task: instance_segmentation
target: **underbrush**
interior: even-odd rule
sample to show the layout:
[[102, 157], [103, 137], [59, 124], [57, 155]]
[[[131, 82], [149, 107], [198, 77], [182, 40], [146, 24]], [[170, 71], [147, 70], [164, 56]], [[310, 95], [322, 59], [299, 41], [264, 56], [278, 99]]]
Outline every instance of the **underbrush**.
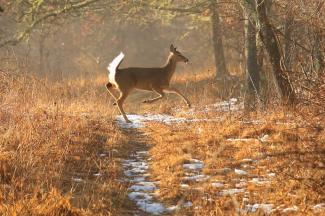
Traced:
[[[313, 215], [318, 213], [313, 207], [317, 204], [325, 202], [325, 188], [323, 183], [325, 176], [325, 160], [324, 123], [319, 120], [320, 116], [312, 112], [302, 114], [302, 109], [288, 111], [283, 107], [275, 112], [269, 111], [265, 112], [261, 111], [254, 114], [246, 114], [240, 111], [191, 114], [190, 118], [203, 119], [219, 119], [215, 122], [208, 122], [182, 123], [175, 125], [168, 125], [157, 123], [150, 124], [150, 130], [144, 129], [153, 141], [153, 145], [150, 152], [153, 158], [152, 163], [152, 171], [155, 180], [160, 181], [160, 196], [167, 203], [178, 203], [188, 201], [194, 203], [191, 208], [181, 210], [175, 215], [211, 215], [264, 214], [268, 205], [273, 207], [269, 213], [276, 215], [288, 214], [299, 215]], [[204, 167], [201, 172], [195, 171], [197, 177], [203, 176], [202, 180], [194, 181], [185, 180], [191, 172], [182, 166], [194, 160], [204, 161]], [[216, 182], [222, 186], [213, 187]]]
[[1, 91], [0, 100], [0, 215], [70, 215], [119, 214], [132, 204], [128, 202], [125, 192], [125, 186], [117, 181], [121, 175], [121, 170], [118, 158], [124, 154], [123, 145], [126, 139], [113, 122], [112, 111], [108, 105], [109, 101], [103, 84], [97, 80], [79, 80], [56, 83], [27, 76], [2, 74], [0, 85]]
[[[1, 73], [0, 90], [0, 215], [130, 215], [136, 207], [127, 197], [127, 184], [121, 180], [123, 176], [120, 158], [127, 158], [134, 149], [138, 133], [144, 132], [151, 148], [150, 153], [151, 159], [150, 164], [151, 180], [159, 182], [159, 198], [171, 205], [191, 202], [193, 206], [176, 211], [175, 215], [232, 215], [248, 213], [254, 204], [272, 205], [272, 214], [280, 216], [286, 208], [298, 208], [290, 214], [310, 215], [314, 214], [313, 205], [325, 202], [324, 190], [325, 166], [324, 156], [325, 150], [324, 113], [322, 109], [324, 86], [320, 85], [319, 91], [309, 93], [314, 95], [308, 103], [299, 103], [296, 109], [284, 107], [273, 107], [252, 113], [245, 113], [237, 103], [238, 109], [227, 111], [223, 110], [229, 101], [218, 107], [220, 89], [213, 81], [213, 75], [204, 73], [196, 75], [176, 76], [173, 84], [190, 99], [194, 108], [189, 110], [177, 95], [169, 95], [164, 99], [153, 104], [141, 104], [142, 100], [153, 97], [152, 93], [131, 94], [124, 106], [127, 113], [165, 113], [195, 121], [175, 124], [147, 123], [143, 131], [122, 131], [114, 121], [118, 113], [105, 89], [105, 78], [67, 80], [61, 83], [56, 83], [27, 76], [12, 75]], [[183, 165], [196, 160], [204, 161], [204, 168], [197, 175], [203, 176], [206, 180], [194, 181], [186, 180], [188, 172]], [[264, 214], [264, 210], [257, 208], [253, 213]], [[212, 182], [223, 184], [219, 187], [212, 186]], [[239, 193], [228, 193], [233, 189], [238, 189]], [[260, 184], [258, 178], [268, 183]]]

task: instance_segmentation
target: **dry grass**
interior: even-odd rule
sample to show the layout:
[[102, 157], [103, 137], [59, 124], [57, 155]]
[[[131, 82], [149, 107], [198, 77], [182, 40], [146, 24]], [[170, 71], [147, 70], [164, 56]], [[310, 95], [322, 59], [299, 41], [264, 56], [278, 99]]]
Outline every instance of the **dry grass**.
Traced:
[[[307, 107], [302, 105], [296, 110], [289, 110], [277, 107], [275, 112], [272, 108], [252, 114], [246, 114], [242, 112], [215, 112], [191, 114], [181, 114], [175, 110], [171, 111], [172, 115], [194, 118], [220, 119], [219, 122], [188, 123], [175, 125], [169, 125], [153, 123], [143, 131], [152, 139], [152, 148], [150, 152], [153, 158], [151, 171], [156, 180], [160, 181], [160, 191], [161, 199], [168, 203], [181, 202], [187, 200], [193, 201], [193, 208], [182, 210], [177, 215], [234, 215], [238, 214], [236, 209], [245, 207], [245, 203], [269, 203], [277, 207], [285, 208], [295, 206], [299, 208], [299, 212], [291, 212], [295, 215], [314, 215], [311, 206], [325, 201], [325, 189], [324, 185], [325, 171], [324, 159], [325, 149], [324, 136], [325, 138], [323, 115], [318, 109], [314, 110], [312, 106]], [[229, 182], [229, 188], [235, 188], [235, 182], [230, 181], [240, 178], [248, 181], [254, 177], [266, 176], [270, 173], [276, 173], [270, 184], [261, 186], [248, 182], [246, 190], [249, 194], [249, 200], [243, 201], [243, 194], [236, 194], [232, 196], [218, 196], [222, 189], [210, 187], [212, 181]], [[204, 174], [210, 176], [208, 183], [190, 183], [190, 190], [181, 187], [186, 171], [181, 166], [192, 158], [203, 160], [205, 164]], [[215, 88], [199, 85], [190, 89], [199, 89], [199, 92], [191, 93], [192, 101], [196, 101], [195, 105], [202, 109], [203, 105], [211, 103], [216, 99], [209, 95], [215, 93]], [[249, 171], [249, 177], [239, 177], [234, 173], [220, 173], [220, 169], [225, 167], [241, 169], [244, 158], [250, 158], [258, 161]], [[249, 139], [229, 142], [228, 138], [244, 138]], [[275, 215], [282, 214], [280, 210], [271, 213]], [[265, 142], [262, 137], [268, 134], [268, 138]], [[257, 211], [256, 214], [263, 214], [263, 211]], [[201, 98], [208, 98], [199, 103]]]
[[[276, 206], [291, 207], [295, 205], [299, 207], [299, 215], [314, 215], [310, 207], [325, 200], [324, 176], [325, 178], [324, 159], [325, 148], [324, 141], [324, 132], [308, 126], [304, 119], [282, 111], [278, 113], [263, 113], [252, 116], [242, 116], [242, 113], [219, 113], [220, 122], [190, 123], [170, 126], [159, 124], [152, 124], [147, 132], [154, 141], [151, 153], [154, 158], [152, 172], [160, 182], [161, 197], [167, 202], [174, 203], [180, 200], [191, 200], [194, 205], [190, 212], [180, 212], [179, 215], [187, 214], [202, 215], [237, 215], [236, 208], [244, 207], [243, 194], [237, 194], [233, 196], [219, 196], [218, 193], [223, 189], [213, 188], [210, 183], [189, 183], [195, 189], [184, 190], [180, 185], [185, 172], [181, 165], [192, 158], [203, 160], [205, 164], [203, 173], [211, 177], [208, 182], [218, 181], [229, 183], [230, 188], [236, 188], [235, 183], [231, 182], [239, 176], [232, 172], [226, 174], [220, 173], [220, 169], [227, 167], [232, 169], [237, 168], [241, 169], [243, 159], [250, 158], [258, 161], [250, 171], [250, 177], [239, 177], [246, 180], [255, 176], [265, 176], [269, 173], [277, 174], [269, 185], [260, 186], [252, 183], [248, 183], [246, 189], [249, 193], [248, 203], [270, 203]], [[227, 141], [228, 138], [249, 138], [249, 140]], [[267, 134], [270, 135], [266, 142], [260, 138]], [[275, 211], [275, 215], [280, 214], [279, 210]], [[249, 122], [254, 120], [261, 123]]]
[[[118, 113], [104, 88], [105, 77], [100, 77], [90, 80], [85, 79], [66, 81], [60, 84], [29, 77], [3, 74], [0, 84], [0, 212], [4, 215], [129, 215], [135, 207], [127, 198], [127, 185], [119, 180], [123, 177], [120, 159], [126, 158], [135, 146], [137, 134], [121, 131], [113, 121]], [[228, 167], [233, 169], [241, 167], [244, 157], [259, 160], [250, 171], [250, 176], [264, 176], [271, 172], [276, 174], [271, 183], [262, 187], [249, 182], [245, 189], [249, 192], [249, 203], [271, 203], [277, 206], [281, 205], [285, 207], [298, 206], [300, 215], [313, 215], [310, 206], [325, 201], [324, 179], [325, 175], [324, 163], [325, 141], [324, 125], [319, 116], [305, 106], [297, 112], [277, 108], [277, 112], [266, 111], [250, 114], [239, 112], [214, 112], [193, 114], [190, 118], [209, 118], [220, 119], [219, 122], [188, 123], [173, 125], [151, 123], [143, 130], [151, 147], [150, 153], [152, 158], [150, 171], [154, 180], [160, 180], [160, 199], [171, 204], [188, 200], [193, 201], [193, 207], [182, 210], [175, 215], [237, 215], [236, 208], [244, 206], [242, 193], [231, 196], [219, 196], [220, 189], [211, 187], [210, 181], [230, 182], [229, 187], [235, 187], [231, 179], [239, 178], [232, 172], [225, 174], [219, 172], [221, 168]], [[197, 109], [202, 109], [205, 105], [215, 103], [218, 99], [219, 89], [213, 81], [211, 71], [188, 75], [177, 75], [174, 82], [189, 98]], [[125, 108], [128, 113], [168, 113], [178, 116], [189, 117], [180, 99], [176, 96], [170, 96], [152, 105], [142, 104], [138, 101], [150, 97], [151, 93], [135, 93], [126, 101]], [[189, 183], [192, 189], [187, 191], [180, 187], [185, 172], [181, 165], [193, 157], [204, 161], [205, 167], [203, 173], [212, 177], [205, 183]], [[251, 141], [226, 141], [230, 138], [249, 138]], [[266, 134], [270, 136], [266, 142], [261, 139]], [[281, 212], [274, 212], [275, 216]]]
[[[2, 74], [1, 85], [0, 129], [1, 133], [0, 146], [0, 214], [5, 215], [110, 215], [117, 215], [133, 207], [126, 197], [126, 186], [116, 180], [122, 177], [118, 158], [125, 157], [129, 150], [123, 144], [128, 142], [127, 137], [123, 135], [113, 122], [112, 111], [108, 105], [109, 100], [100, 80], [81, 80], [69, 81], [59, 84], [24, 76], [11, 76], [7, 74]], [[100, 173], [100, 176], [93, 175]]]

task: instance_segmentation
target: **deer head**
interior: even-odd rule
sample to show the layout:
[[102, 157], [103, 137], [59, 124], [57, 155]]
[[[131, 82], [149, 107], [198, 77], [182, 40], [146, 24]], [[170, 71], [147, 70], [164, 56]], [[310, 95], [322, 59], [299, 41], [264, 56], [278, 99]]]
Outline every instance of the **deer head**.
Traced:
[[189, 62], [188, 58], [187, 58], [182, 54], [178, 51], [177, 52], [177, 48], [173, 46], [173, 43], [170, 47], [170, 51], [173, 55], [173, 59], [177, 62], [183, 62], [187, 64]]

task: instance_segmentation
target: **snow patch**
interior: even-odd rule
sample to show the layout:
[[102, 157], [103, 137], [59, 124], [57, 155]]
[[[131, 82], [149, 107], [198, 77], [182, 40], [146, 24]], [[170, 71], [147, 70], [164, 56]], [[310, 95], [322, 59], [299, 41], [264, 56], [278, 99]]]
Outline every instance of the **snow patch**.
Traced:
[[270, 214], [272, 211], [274, 205], [272, 204], [252, 204], [254, 205], [248, 204], [245, 209], [248, 213], [249, 212], [255, 213], [258, 209], [262, 209], [263, 210], [265, 214]]
[[117, 116], [117, 121], [118, 125], [122, 128], [127, 128], [125, 129], [132, 128], [139, 128], [144, 127], [145, 123], [148, 122], [159, 122], [168, 124], [175, 123], [182, 123], [186, 121], [186, 118], [177, 118], [170, 115], [164, 114], [147, 114], [143, 115], [129, 114], [131, 115], [127, 115], [129, 119], [132, 123], [126, 123], [122, 115]]
[[248, 163], [255, 162], [257, 161], [249, 158], [245, 158], [241, 160], [243, 163]]
[[243, 142], [249, 142], [257, 140], [253, 138], [229, 138], [225, 141], [234, 142], [240, 141]]
[[73, 181], [77, 183], [82, 183], [84, 180], [80, 178], [74, 177], [72, 177], [72, 181]]
[[135, 191], [152, 191], [156, 190], [156, 187], [154, 183], [150, 182], [139, 182], [136, 184], [131, 186], [129, 189]]
[[153, 197], [148, 194], [144, 192], [132, 192], [128, 194], [129, 199], [133, 201], [142, 200], [151, 200], [152, 198]]
[[179, 209], [179, 206], [177, 205], [173, 205], [175, 206], [171, 206], [165, 209], [169, 212], [173, 212]]
[[189, 188], [189, 185], [187, 184], [180, 184], [180, 187], [183, 188]]
[[174, 124], [196, 122], [210, 122], [221, 121], [218, 119], [194, 119], [196, 118], [191, 119], [181, 118], [183, 117], [178, 118], [170, 115], [164, 114], [151, 114], [139, 115], [133, 114], [129, 114], [127, 115], [128, 119], [133, 123], [126, 123], [123, 117], [123, 116], [120, 115], [116, 117], [117, 123], [120, 127], [126, 129], [135, 128], [135, 129], [144, 127], [146, 122], [156, 122], [168, 124]]
[[237, 183], [234, 185], [238, 188], [246, 187], [247, 185], [247, 183], [243, 181], [238, 183]]
[[166, 210], [166, 209], [161, 203], [151, 202], [153, 203], [147, 202], [145, 201], [147, 200], [139, 200], [136, 202], [138, 207], [143, 211], [154, 215], [159, 215], [165, 212]]
[[233, 188], [229, 189], [225, 189], [221, 191], [221, 195], [225, 195], [223, 196], [228, 195], [233, 195], [238, 193], [242, 193], [246, 190], [243, 189]]
[[129, 157], [131, 159], [122, 160], [122, 164], [124, 168], [124, 173], [127, 178], [127, 182], [134, 183], [128, 189], [129, 191], [128, 196], [130, 200], [134, 201], [138, 208], [143, 211], [151, 215], [159, 215], [168, 212], [172, 211], [173, 207], [167, 208], [161, 203], [155, 201], [154, 197], [158, 194], [157, 185], [159, 182], [146, 181], [146, 179], [150, 174], [148, 173], [149, 165], [148, 163], [149, 153], [148, 151], [137, 151]]
[[141, 177], [143, 176], [139, 177], [135, 177], [131, 180], [130, 181], [130, 182], [135, 183], [137, 183], [145, 181], [145, 177]]
[[183, 168], [186, 169], [194, 170], [201, 169], [204, 167], [204, 163], [202, 161], [194, 159], [192, 159], [193, 163], [189, 163], [183, 164]]
[[238, 169], [235, 169], [234, 172], [238, 175], [247, 175], [248, 173], [246, 171]]
[[193, 206], [193, 203], [190, 201], [186, 202], [183, 204], [183, 207], [188, 208]]
[[313, 211], [317, 213], [325, 211], [325, 203], [320, 203], [318, 204], [317, 204], [312, 207]]
[[296, 206], [291, 206], [293, 207], [289, 207], [282, 210], [283, 213], [287, 213], [294, 212], [298, 211], [300, 209]]
[[248, 182], [259, 185], [262, 185], [269, 184], [271, 182], [267, 180], [262, 178], [253, 178], [253, 179]]
[[220, 182], [212, 182], [211, 185], [212, 187], [216, 187], [219, 188], [224, 187], [224, 184]]
[[223, 112], [230, 111], [237, 111], [241, 109], [243, 109], [243, 103], [238, 104], [238, 99], [236, 98], [232, 98], [227, 101], [223, 101], [213, 104], [213, 106], [216, 110], [217, 111], [225, 111]]
[[210, 177], [203, 174], [197, 174], [199, 175], [187, 176], [183, 177], [184, 180], [189, 181], [203, 181], [208, 179]]
[[267, 135], [265, 135], [262, 137], [260, 139], [261, 142], [267, 142], [269, 139], [269, 135], [265, 134]]

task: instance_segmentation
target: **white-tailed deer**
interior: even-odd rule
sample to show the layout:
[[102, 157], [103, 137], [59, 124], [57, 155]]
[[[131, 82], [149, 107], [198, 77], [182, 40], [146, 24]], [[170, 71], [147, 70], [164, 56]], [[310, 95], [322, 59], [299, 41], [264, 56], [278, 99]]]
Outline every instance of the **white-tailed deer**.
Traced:
[[[172, 44], [170, 47], [170, 53], [168, 57], [167, 61], [165, 65], [161, 67], [151, 68], [138, 68], [134, 67], [119, 69], [119, 65], [120, 65], [124, 58], [124, 54], [120, 53], [112, 62], [108, 67], [109, 75], [109, 81], [106, 85], [107, 89], [111, 95], [115, 100], [119, 110], [122, 115], [127, 123], [131, 122], [127, 117], [124, 111], [123, 107], [123, 103], [127, 97], [130, 92], [135, 89], [145, 90], [150, 91], [156, 92], [159, 96], [155, 98], [149, 99], [142, 102], [146, 103], [150, 103], [158, 100], [164, 98], [164, 92], [170, 93], [174, 93], [180, 96], [186, 103], [190, 108], [190, 103], [186, 97], [175, 88], [170, 87], [170, 82], [176, 68], [176, 64], [179, 62], [183, 62], [187, 63], [189, 60], [178, 51], [176, 49]], [[115, 96], [112, 90], [113, 87], [119, 90], [120, 94], [118, 98]]]

